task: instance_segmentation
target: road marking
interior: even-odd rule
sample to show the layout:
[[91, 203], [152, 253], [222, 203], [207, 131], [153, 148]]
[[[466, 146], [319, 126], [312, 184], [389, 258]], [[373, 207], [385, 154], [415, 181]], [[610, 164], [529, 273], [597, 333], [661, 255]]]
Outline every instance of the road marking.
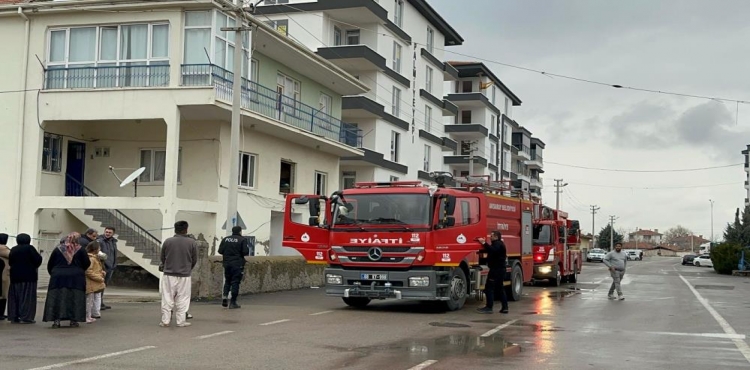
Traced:
[[310, 314], [310, 316], [314, 316], [321, 315], [333, 312], [335, 311], [321, 311], [323, 312], [319, 312]]
[[232, 333], [235, 331], [221, 331], [223, 332], [219, 332], [211, 334], [200, 336], [199, 336], [194, 339], [204, 339], [218, 336]]
[[415, 366], [408, 369], [409, 370], [421, 370], [426, 368], [438, 362], [437, 360], [427, 360]]
[[285, 319], [281, 320], [278, 320], [270, 322], [259, 324], [261, 326], [265, 326], [272, 325], [276, 324], [290, 321], [290, 319]]
[[665, 332], [650, 332], [653, 334], [663, 335], [684, 336], [688, 336], [705, 337], [723, 339], [742, 340], [746, 338], [746, 335], [742, 334], [733, 334], [711, 333], [687, 333]]
[[[698, 291], [680, 274], [680, 277], [689, 288], [699, 301], [709, 312], [722, 328], [727, 335], [737, 335], [737, 333], [729, 323], [710, 305], [706, 299], [702, 297]], [[731, 339], [737, 347], [740, 352], [741, 352], [748, 362], [750, 362], [750, 346], [742, 339]]]
[[495, 328], [481, 335], [481, 337], [488, 337], [509, 326], [513, 324], [519, 320], [517, 319], [510, 321]]
[[123, 351], [115, 352], [98, 356], [67, 362], [55, 364], [47, 366], [30, 369], [31, 370], [44, 370], [64, 367], [77, 364], [85, 363], [112, 357], [133, 353], [138, 352], [145, 350], [158, 348], [154, 346], [145, 346], [141, 347]]

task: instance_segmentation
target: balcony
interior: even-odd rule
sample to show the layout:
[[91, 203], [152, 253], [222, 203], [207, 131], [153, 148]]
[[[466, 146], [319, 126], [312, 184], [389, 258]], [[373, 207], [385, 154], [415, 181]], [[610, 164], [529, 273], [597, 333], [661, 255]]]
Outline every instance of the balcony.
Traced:
[[532, 175], [530, 183], [530, 188], [538, 190], [543, 188], [543, 184], [541, 179], [537, 177], [533, 177]]
[[469, 93], [451, 93], [446, 96], [447, 99], [459, 107], [459, 109], [477, 109], [486, 108], [498, 115], [501, 113], [489, 100], [486, 95], [480, 92], [471, 92]]
[[473, 139], [478, 138], [480, 139], [488, 137], [488, 129], [484, 125], [477, 123], [467, 123], [465, 124], [448, 124], [444, 125], [444, 129], [445, 133], [452, 135], [454, 137], [462, 139]]
[[530, 159], [526, 160], [525, 163], [528, 169], [539, 169], [543, 168], [543, 159], [542, 154], [535, 150], [531, 150], [530, 157]]
[[744, 183], [745, 190], [746, 189], [750, 189], [750, 183], [746, 180]]
[[369, 46], [361, 45], [344, 45], [319, 48], [316, 53], [322, 57], [327, 59], [339, 67], [353, 74], [373, 70], [378, 70], [382, 71], [387, 75], [404, 86], [410, 88], [410, 80], [400, 73], [396, 72], [388, 66], [385, 58], [379, 54]]
[[[517, 156], [521, 158], [523, 158], [527, 160], [531, 160], [531, 150], [529, 146], [521, 144], [518, 144], [514, 143], [513, 145], [518, 151]], [[514, 155], [516, 155], [515, 152]]]
[[79, 67], [60, 68], [50, 67], [44, 71], [44, 90], [61, 89], [82, 89], [148, 87], [165, 87], [170, 85], [170, 65], [131, 65], [129, 66], [113, 66]]
[[[444, 164], [451, 166], [452, 169], [461, 170], [465, 170], [469, 168], [470, 159], [470, 155], [445, 155], [444, 158]], [[484, 168], [488, 167], [488, 160], [484, 157], [475, 155], [473, 159], [474, 172], [480, 172]]]
[[[243, 78], [241, 106], [245, 109], [307, 131], [320, 136], [357, 148], [361, 147], [362, 141], [361, 130], [354, 125], [346, 123], [319, 110], [257, 83]], [[233, 73], [215, 65], [207, 64], [193, 64], [189, 65], [182, 65], [181, 78], [181, 86], [214, 86], [217, 99], [231, 104], [233, 92]]]

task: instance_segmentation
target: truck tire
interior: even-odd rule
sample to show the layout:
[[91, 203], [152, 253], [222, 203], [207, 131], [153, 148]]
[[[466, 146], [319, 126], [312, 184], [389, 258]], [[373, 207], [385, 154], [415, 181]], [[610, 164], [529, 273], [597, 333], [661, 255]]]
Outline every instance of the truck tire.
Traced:
[[569, 275], [568, 278], [568, 282], [571, 283], [577, 283], [578, 278], [577, 280], [578, 271], [577, 267], [574, 267], [574, 269], [573, 274]]
[[371, 299], [364, 297], [342, 297], [344, 303], [351, 307], [360, 308], [362, 308], [366, 306], [370, 303]]
[[462, 268], [458, 267], [451, 272], [449, 281], [448, 294], [449, 301], [444, 301], [445, 308], [449, 311], [453, 311], [460, 310], [464, 305], [468, 296], [467, 289], [467, 278]]
[[513, 301], [518, 301], [521, 299], [523, 286], [523, 273], [519, 264], [515, 264], [512, 269], [511, 273], [510, 286], [505, 287], [508, 300]]
[[561, 270], [559, 266], [555, 266], [555, 276], [557, 277], [549, 280], [551, 285], [555, 287], [560, 287], [562, 284], [562, 279]]

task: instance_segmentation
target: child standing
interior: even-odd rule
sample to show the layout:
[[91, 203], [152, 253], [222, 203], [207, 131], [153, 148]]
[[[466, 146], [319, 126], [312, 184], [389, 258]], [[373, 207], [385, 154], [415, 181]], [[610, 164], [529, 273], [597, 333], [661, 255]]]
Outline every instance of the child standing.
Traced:
[[100, 251], [100, 245], [98, 241], [92, 241], [87, 245], [86, 249], [91, 263], [89, 267], [86, 271], [86, 322], [91, 323], [95, 322], [97, 318], [100, 318], [101, 293], [105, 288], [105, 272], [102, 266], [99, 255]]

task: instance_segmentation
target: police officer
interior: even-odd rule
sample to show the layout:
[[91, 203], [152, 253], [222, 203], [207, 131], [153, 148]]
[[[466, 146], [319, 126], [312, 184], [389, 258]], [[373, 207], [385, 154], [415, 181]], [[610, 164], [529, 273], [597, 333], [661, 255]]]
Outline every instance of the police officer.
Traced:
[[[236, 309], [241, 307], [237, 302], [240, 283], [244, 274], [245, 259], [250, 253], [250, 249], [249, 244], [246, 238], [242, 236], [242, 229], [239, 225], [232, 228], [232, 235], [225, 237], [220, 244], [218, 253], [223, 256], [223, 266], [225, 270], [225, 281], [223, 289], [222, 302], [222, 306], [231, 309]], [[231, 288], [231, 303], [228, 304], [228, 297]]]
[[502, 240], [500, 231], [495, 230], [490, 234], [491, 244], [486, 243], [485, 238], [478, 238], [479, 243], [483, 245], [483, 251], [488, 254], [487, 258], [488, 262], [489, 272], [487, 281], [485, 285], [485, 294], [487, 302], [485, 307], [478, 309], [478, 312], [488, 314], [493, 313], [494, 296], [497, 289], [499, 293], [502, 304], [501, 313], [508, 314], [508, 303], [503, 282], [506, 271], [506, 262], [507, 254], [506, 247]]

